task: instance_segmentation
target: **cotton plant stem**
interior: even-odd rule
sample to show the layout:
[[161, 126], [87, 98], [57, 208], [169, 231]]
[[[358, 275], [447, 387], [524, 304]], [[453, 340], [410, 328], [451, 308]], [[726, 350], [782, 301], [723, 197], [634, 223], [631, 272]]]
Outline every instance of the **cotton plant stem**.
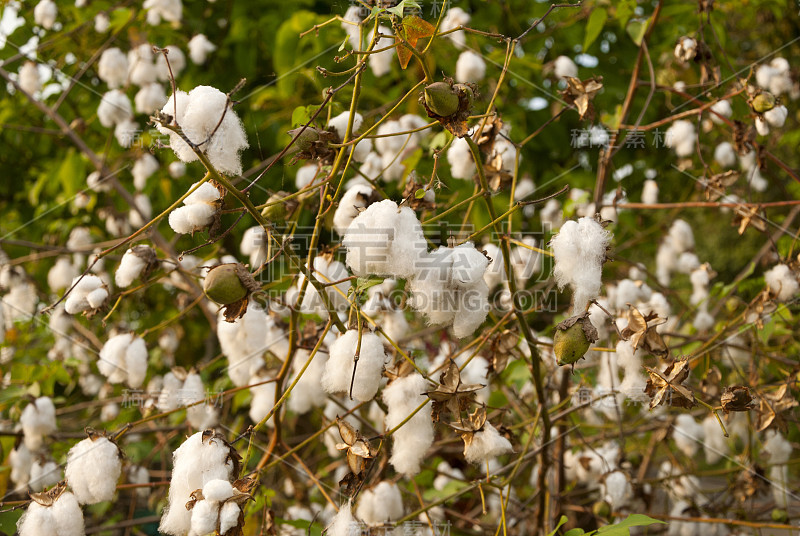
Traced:
[[[535, 386], [538, 400], [542, 408], [547, 408], [548, 404], [545, 392], [541, 369], [541, 357], [536, 346], [537, 342], [524, 316], [517, 292], [513, 268], [510, 262], [510, 249], [498, 225], [495, 230], [500, 240], [501, 248], [503, 252], [505, 268], [515, 314], [519, 325], [531, 352], [529, 363]], [[470, 136], [465, 137], [475, 162], [484, 196], [484, 200], [492, 220], [498, 220], [489, 192], [481, 157], [480, 150]], [[545, 490], [547, 485], [546, 478], [546, 469], [548, 462], [547, 448], [543, 448], [540, 455], [541, 461], [540, 465], [539, 484], [540, 490]], [[545, 447], [549, 442], [551, 425], [548, 411], [542, 411], [542, 443]], [[545, 496], [544, 492], [539, 497], [538, 524], [540, 529], [545, 526], [547, 517]]]

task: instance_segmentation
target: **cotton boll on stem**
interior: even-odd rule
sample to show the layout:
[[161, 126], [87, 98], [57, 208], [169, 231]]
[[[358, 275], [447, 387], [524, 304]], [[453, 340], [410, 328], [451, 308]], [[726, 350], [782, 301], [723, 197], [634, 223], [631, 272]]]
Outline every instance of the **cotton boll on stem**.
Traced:
[[[368, 331], [362, 331], [359, 349], [359, 330], [348, 330], [333, 343], [330, 348], [330, 357], [325, 367], [321, 381], [322, 388], [328, 393], [351, 392], [353, 398], [363, 402], [371, 400], [375, 395], [380, 385], [382, 371], [386, 358], [384, 348], [380, 338], [376, 335]], [[357, 363], [355, 357], [357, 350], [360, 352]]]
[[465, 442], [464, 455], [468, 463], [479, 464], [486, 463], [488, 460], [513, 451], [512, 446], [509, 440], [499, 434], [497, 430], [491, 424], [487, 422], [482, 430], [474, 433], [470, 442]]
[[68, 452], [65, 473], [66, 480], [80, 504], [96, 504], [100, 502], [109, 501], [113, 498], [121, 471], [121, 455], [118, 446], [104, 436], [91, 436], [79, 442]]
[[52, 433], [57, 430], [55, 411], [55, 407], [52, 401], [49, 397], [40, 397], [25, 407], [20, 418], [22, 428], [25, 447], [31, 451], [36, 451], [40, 449], [42, 445], [44, 436]]
[[800, 284], [795, 273], [785, 264], [778, 264], [763, 274], [765, 281], [769, 289], [776, 299], [783, 302], [788, 301], [800, 293]]
[[384, 523], [399, 519], [403, 517], [403, 505], [400, 490], [396, 484], [384, 481], [379, 483], [373, 488], [365, 490], [360, 494], [356, 511], [357, 516], [369, 525], [380, 525]]
[[456, 64], [456, 73], [455, 77], [457, 82], [462, 83], [478, 83], [485, 77], [486, 71], [486, 64], [482, 57], [471, 51], [465, 51], [460, 54]]
[[[392, 453], [390, 461], [395, 470], [409, 477], [419, 473], [421, 463], [425, 458], [428, 449], [432, 445], [434, 437], [434, 431], [431, 419], [431, 407], [428, 405], [419, 410], [392, 435], [393, 442]], [[425, 379], [417, 373], [394, 380], [383, 390], [382, 397], [389, 410], [385, 421], [387, 429], [393, 429], [405, 420], [421, 405], [427, 401], [427, 397], [423, 394], [429, 387]]]
[[578, 314], [584, 311], [590, 301], [599, 295], [601, 285], [602, 267], [605, 260], [606, 251], [610, 244], [612, 236], [601, 224], [590, 218], [585, 217], [575, 221], [569, 221], [563, 224], [559, 232], [551, 241], [555, 262], [554, 275], [560, 289], [569, 284], [573, 291], [572, 314]]

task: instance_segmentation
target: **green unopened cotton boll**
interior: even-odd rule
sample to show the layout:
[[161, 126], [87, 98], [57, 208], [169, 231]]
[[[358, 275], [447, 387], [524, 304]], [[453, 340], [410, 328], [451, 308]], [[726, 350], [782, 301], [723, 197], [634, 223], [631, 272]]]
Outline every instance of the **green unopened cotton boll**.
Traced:
[[604, 501], [598, 501], [593, 504], [592, 508], [592, 512], [598, 517], [606, 519], [610, 518], [611, 514], [611, 508], [608, 502]]
[[439, 116], [443, 117], [447, 117], [456, 113], [459, 108], [459, 100], [458, 93], [448, 84], [444, 82], [436, 82], [425, 87], [424, 92], [425, 103], [430, 110]]
[[229, 305], [242, 299], [247, 295], [248, 290], [240, 278], [238, 264], [232, 263], [217, 266], [210, 269], [204, 281], [204, 291], [207, 297], [216, 302], [222, 305]]
[[269, 197], [267, 201], [267, 206], [263, 208], [261, 213], [263, 217], [272, 222], [279, 222], [285, 220], [287, 213], [285, 202], [281, 202], [287, 194], [284, 192], [277, 192]]
[[776, 98], [770, 93], [766, 92], [762, 92], [755, 97], [752, 101], [752, 107], [755, 112], [759, 113], [763, 113], [768, 111], [772, 109], [776, 106]]
[[[300, 133], [295, 143], [301, 151], [305, 151], [310, 150], [314, 142], [319, 141], [320, 135], [316, 129], [308, 127]], [[297, 128], [286, 132], [293, 138], [299, 133], [302, 127]]]
[[573, 364], [583, 357], [589, 349], [592, 343], [598, 339], [598, 335], [596, 330], [588, 318], [588, 313], [574, 316], [567, 319], [557, 325], [553, 341], [553, 349], [559, 365], [564, 365]]

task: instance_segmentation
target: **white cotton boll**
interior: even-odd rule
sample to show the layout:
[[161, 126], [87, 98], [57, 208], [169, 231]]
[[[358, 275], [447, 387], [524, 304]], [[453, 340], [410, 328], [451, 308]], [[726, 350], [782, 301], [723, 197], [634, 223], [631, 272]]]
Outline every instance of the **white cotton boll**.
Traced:
[[[382, 369], [386, 360], [383, 344], [378, 336], [368, 331], [362, 331], [360, 354], [356, 367], [354, 360], [358, 339], [358, 330], [348, 330], [333, 343], [330, 348], [330, 356], [325, 368], [321, 381], [322, 388], [328, 393], [349, 392], [352, 378], [352, 397], [363, 402], [371, 400], [375, 395], [380, 385]], [[353, 380], [353, 368], [357, 369]]]
[[51, 0], [42, 0], [34, 7], [34, 20], [36, 24], [42, 26], [45, 30], [50, 30], [55, 23], [58, 11], [56, 4]]
[[[396, 471], [410, 477], [420, 472], [420, 466], [433, 442], [434, 436], [434, 431], [431, 419], [431, 406], [424, 407], [392, 435], [393, 444], [390, 462]], [[396, 379], [384, 388], [382, 395], [383, 400], [389, 409], [385, 419], [386, 429], [393, 429], [406, 419], [428, 398], [423, 393], [429, 388], [425, 379], [417, 373]]]
[[353, 528], [358, 526], [358, 522], [354, 517], [352, 513], [352, 504], [349, 500], [344, 504], [340, 506], [339, 510], [333, 518], [332, 523], [326, 528], [328, 536], [352, 536], [353, 532]]
[[128, 80], [133, 84], [140, 87], [156, 82], [156, 70], [153, 58], [153, 52], [151, 46], [145, 43], [140, 45], [129, 51], [128, 56], [129, 67], [128, 72]]
[[[373, 73], [377, 77], [381, 77], [390, 72], [392, 63], [394, 59], [395, 53], [394, 48], [390, 48], [381, 52], [371, 54], [369, 57], [369, 66]], [[388, 27], [383, 26], [379, 26], [377, 33], [387, 37], [382, 37], [377, 40], [373, 50], [378, 50], [389, 47], [394, 44], [393, 33]], [[370, 32], [370, 42], [375, 36], [375, 32]]]
[[[347, 34], [350, 45], [353, 49], [360, 49], [361, 45], [359, 41], [360, 32], [358, 24], [361, 22], [361, 18], [360, 14], [362, 7], [357, 5], [351, 5], [348, 9], [342, 19], [349, 22], [344, 22], [340, 25], [346, 34]], [[354, 24], [348, 24], [350, 23], [356, 23]]]
[[699, 423], [689, 414], [680, 414], [676, 419], [673, 429], [673, 438], [677, 447], [688, 457], [694, 457], [704, 440], [704, 427]]
[[770, 132], [769, 124], [763, 119], [758, 116], [755, 120], [755, 125], [757, 133], [761, 136], [767, 136]]
[[251, 267], [256, 267], [261, 265], [267, 259], [267, 243], [268, 237], [261, 226], [254, 226], [246, 230], [242, 236], [240, 247], [241, 254], [249, 256], [249, 262]]
[[777, 70], [768, 65], [760, 65], [756, 70], [756, 81], [758, 85], [765, 89], [768, 89], [770, 84], [771, 79], [778, 74]]
[[125, 85], [129, 68], [127, 55], [116, 47], [112, 47], [103, 51], [98, 62], [98, 77], [107, 84], [110, 89], [115, 89]]
[[618, 470], [607, 474], [603, 478], [602, 486], [601, 486], [603, 498], [611, 507], [613, 511], [617, 511], [621, 508], [627, 505], [633, 496], [633, 490], [630, 481], [624, 472]]
[[786, 464], [789, 460], [793, 449], [790, 442], [783, 437], [779, 432], [772, 430], [766, 432], [766, 438], [762, 445], [763, 450], [769, 453], [769, 463], [772, 465], [781, 465]]
[[189, 52], [189, 56], [192, 62], [198, 65], [202, 65], [206, 62], [208, 54], [212, 53], [217, 47], [203, 34], [197, 34], [188, 42]]
[[41, 81], [37, 64], [31, 61], [26, 61], [20, 68], [18, 78], [18, 83], [21, 89], [30, 95], [34, 94], [41, 90]]
[[[440, 29], [440, 34], [454, 29], [460, 26], [465, 26], [470, 23], [471, 18], [470, 14], [466, 13], [462, 8], [455, 7], [448, 10], [441, 22]], [[465, 31], [461, 30], [446, 35], [453, 43], [459, 50], [465, 46]]]
[[221, 479], [230, 481], [233, 476], [233, 465], [230, 447], [217, 437], [211, 437], [203, 440], [204, 432], [197, 432], [186, 440], [173, 454], [174, 463], [169, 492], [169, 505], [163, 514], [159, 528], [160, 532], [174, 536], [185, 536], [191, 528], [192, 513], [183, 506], [190, 500], [190, 494], [197, 489], [202, 489], [210, 480]]
[[677, 254], [694, 248], [695, 243], [692, 229], [690, 225], [683, 220], [678, 219], [673, 222], [668, 233], [668, 239], [673, 249]]
[[31, 477], [31, 470], [33, 462], [33, 457], [30, 451], [24, 444], [20, 444], [8, 454], [8, 464], [11, 468], [9, 477], [17, 488], [22, 489], [26, 488]]
[[687, 157], [694, 153], [695, 149], [695, 144], [697, 137], [694, 124], [686, 120], [676, 120], [667, 130], [665, 136], [665, 144], [669, 147], [674, 149], [678, 157]]
[[499, 434], [497, 430], [491, 424], [487, 422], [482, 430], [473, 434], [472, 440], [467, 444], [465, 443], [464, 455], [466, 460], [470, 463], [479, 464], [485, 463], [487, 460], [513, 451], [512, 446], [509, 440]]
[[79, 275], [79, 271], [77, 267], [73, 265], [69, 257], [59, 257], [54, 265], [48, 272], [47, 279], [50, 290], [54, 292], [65, 289], [70, 286], [74, 278]]
[[731, 168], [735, 166], [737, 160], [736, 153], [731, 143], [727, 142], [723, 142], [716, 146], [714, 153], [714, 160], [724, 168]]
[[727, 455], [729, 451], [729, 445], [714, 415], [709, 415], [702, 421], [703, 435], [704, 439], [703, 446], [706, 462], [711, 465], [716, 464], [722, 457]]
[[516, 166], [516, 149], [512, 142], [502, 136], [498, 136], [495, 140], [492, 151], [491, 158], [501, 157], [502, 165], [501, 169], [509, 172], [513, 172]]
[[572, 59], [566, 56], [562, 55], [557, 57], [554, 63], [554, 75], [559, 79], [566, 77], [578, 77], [578, 67]]
[[[680, 273], [689, 274], [700, 268], [700, 262], [696, 254], [692, 252], [682, 252], [678, 258], [677, 263], [677, 269]], [[708, 283], [708, 279], [706, 279], [706, 286]], [[702, 271], [708, 274], [706, 270]]]
[[134, 181], [134, 186], [137, 191], [141, 191], [145, 188], [147, 179], [155, 173], [159, 168], [158, 160], [149, 153], [145, 153], [137, 159], [132, 168], [131, 171]]
[[[170, 97], [162, 109], [165, 114], [176, 115], [175, 120], [189, 140], [197, 144], [202, 144], [200, 150], [206, 154], [211, 164], [219, 171], [228, 175], [239, 175], [241, 171], [241, 152], [249, 146], [241, 121], [231, 106], [226, 95], [217, 89], [209, 86], [196, 86], [189, 94], [179, 91]], [[199, 159], [191, 147], [176, 133], [158, 124], [157, 128], [160, 132], [170, 137], [170, 146], [180, 160], [187, 163]], [[175, 98], [178, 107], [172, 103]]]
[[193, 536], [206, 536], [215, 533], [219, 514], [219, 505], [216, 501], [202, 500], [195, 503], [191, 511], [191, 529], [190, 534]]
[[18, 520], [17, 525], [19, 532], [19, 536], [84, 536], [85, 528], [82, 510], [72, 493], [64, 491], [51, 506], [43, 506], [36, 502], [31, 502], [23, 516]]
[[717, 114], [729, 119], [732, 115], [732, 108], [729, 100], [721, 100], [716, 103], [710, 107], [710, 110], [715, 113], [710, 114], [710, 117], [713, 123], [718, 124], [722, 124], [723, 122]]
[[179, 161], [174, 161], [169, 164], [168, 168], [168, 172], [171, 178], [179, 178], [183, 177], [186, 173], [186, 166], [183, 162]]
[[469, 148], [468, 142], [461, 138], [455, 138], [447, 152], [447, 159], [451, 169], [451, 174], [454, 178], [467, 180], [472, 179], [476, 172], [476, 167]]
[[462, 83], [478, 83], [485, 77], [486, 71], [486, 64], [481, 56], [471, 51], [465, 51], [460, 54], [456, 64], [456, 72], [455, 77], [457, 82]]
[[763, 114], [764, 118], [769, 125], [776, 128], [780, 128], [783, 127], [785, 122], [788, 115], [788, 109], [783, 105], [778, 105]]
[[182, 50], [179, 47], [172, 45], [165, 47], [168, 51], [169, 67], [164, 56], [163, 52], [156, 55], [155, 67], [157, 80], [166, 81], [170, 80], [170, 69], [173, 77], [177, 78], [186, 66], [186, 58]]
[[97, 112], [98, 119], [103, 127], [109, 128], [123, 122], [131, 117], [133, 113], [132, 107], [129, 99], [123, 92], [117, 89], [113, 89], [104, 94], [98, 107]]
[[[255, 423], [259, 423], [272, 411], [275, 401], [275, 396], [276, 382], [271, 382], [249, 388], [252, 395], [251, 406], [249, 412], [250, 419]], [[254, 384], [266, 381], [272, 379], [271, 375], [263, 374], [258, 374], [250, 378], [248, 384]], [[271, 418], [267, 424], [270, 427], [275, 426]]]
[[138, 228], [143, 226], [152, 218], [152, 206], [149, 199], [146, 194], [140, 193], [134, 194], [134, 202], [129, 211], [129, 220], [131, 225]]
[[188, 190], [195, 190], [184, 199], [184, 204], [189, 205], [201, 203], [211, 204], [221, 199], [221, 194], [218, 188], [207, 182], [201, 184], [195, 183]]
[[771, 292], [775, 295], [777, 300], [785, 302], [796, 296], [800, 291], [800, 285], [798, 283], [796, 274], [785, 264], [778, 264], [764, 274], [765, 281]]
[[100, 12], [95, 16], [94, 21], [94, 28], [95, 32], [100, 33], [105, 33], [109, 30], [110, 26], [110, 19], [108, 15], [104, 12]]
[[43, 436], [50, 434], [57, 429], [54, 404], [49, 397], [40, 397], [25, 407], [20, 418], [22, 428], [25, 447], [31, 451], [38, 451], [43, 442]]
[[209, 480], [203, 487], [202, 492], [205, 500], [219, 502], [226, 500], [234, 495], [234, 490], [232, 485], [228, 480], [220, 479]]
[[[126, 148], [130, 148], [141, 132], [141, 130], [138, 123], [134, 121], [132, 117], [130, 117], [120, 122], [115, 126], [114, 133], [115, 138], [120, 146]], [[109, 187], [106, 189], [110, 189], [110, 185]]]
[[162, 20], [175, 24], [180, 23], [182, 18], [182, 8], [183, 10], [182, 0], [145, 0], [142, 7], [147, 10], [147, 20], [150, 25], [158, 25]]
[[183, 207], [179, 207], [169, 214], [168, 221], [171, 228], [178, 234], [192, 234], [196, 229], [189, 221], [188, 215], [189, 207], [185, 206]]
[[[501, 284], [506, 278], [504, 258], [501, 250], [496, 244], [488, 243], [483, 246], [483, 249], [490, 260], [484, 274], [484, 279], [489, 288], [492, 289]], [[454, 255], [454, 262], [459, 259]], [[476, 265], [480, 267], [481, 262]]]
[[147, 261], [141, 256], [136, 254], [133, 249], [128, 249], [121, 259], [120, 264], [115, 274], [115, 282], [118, 287], [123, 288], [129, 287], [141, 274], [147, 265]]
[[770, 467], [769, 474], [769, 479], [771, 483], [773, 497], [777, 508], [786, 509], [789, 504], [789, 498], [792, 494], [792, 490], [788, 487], [789, 481], [789, 477], [788, 466], [782, 465]]
[[[295, 178], [295, 183], [297, 190], [301, 190], [311, 184], [316, 177], [319, 170], [319, 166], [312, 164], [308, 164], [298, 168]], [[361, 146], [361, 143], [357, 144]]]
[[239, 517], [241, 510], [237, 503], [230, 500], [221, 506], [219, 514], [219, 534], [226, 534], [231, 529], [237, 526], [239, 522]]
[[146, 375], [148, 354], [146, 346], [143, 339], [130, 333], [124, 333], [110, 338], [104, 345], [99, 354], [98, 369], [112, 384], [126, 382], [131, 388], [137, 388], [141, 386]]
[[30, 481], [29, 486], [33, 492], [39, 492], [58, 483], [61, 479], [61, 472], [59, 466], [53, 461], [49, 461], [41, 463], [37, 460], [32, 463], [30, 471]]
[[522, 238], [521, 242], [530, 247], [525, 247], [521, 245], [515, 247], [511, 252], [511, 263], [518, 288], [524, 288], [529, 280], [540, 272], [542, 265], [542, 254], [538, 251], [528, 248], [533, 248], [537, 247], [537, 242], [533, 237], [527, 236]]
[[119, 449], [114, 443], [104, 437], [96, 437], [95, 439], [87, 438], [81, 441], [71, 448], [67, 456], [67, 463], [65, 471], [65, 478], [80, 504], [96, 504], [100, 502], [109, 501], [113, 498], [121, 471], [121, 458]]
[[[355, 218], [346, 230], [342, 243], [347, 250], [346, 262], [355, 275], [381, 275], [407, 279], [415, 274], [422, 255], [426, 252], [427, 246], [421, 226], [414, 211], [409, 207], [398, 208], [397, 204], [389, 199], [372, 204]], [[341, 205], [337, 212], [345, 209]]]
[[22, 517], [18, 520], [17, 525], [20, 536], [46, 536], [58, 534], [57, 523], [53, 518], [50, 508], [41, 505], [35, 502], [31, 502]]
[[687, 62], [695, 57], [697, 50], [697, 41], [694, 39], [683, 35], [679, 40], [674, 51], [674, 54], [677, 59], [682, 62]]
[[[332, 129], [338, 134], [340, 140], [343, 139], [346, 132], [350, 117], [349, 111], [346, 111], [330, 119], [327, 126], [329, 130]], [[353, 119], [352, 133], [358, 132], [363, 122], [363, 117], [360, 113], [356, 112]]]
[[754, 167], [749, 171], [747, 173], [747, 179], [748, 183], [753, 190], [757, 192], [764, 192], [769, 185], [768, 181], [764, 179], [758, 167]]
[[[320, 388], [326, 360], [324, 354], [318, 351], [315, 355], [291, 392], [288, 402], [288, 409], [298, 414], [304, 414], [316, 407], [324, 407], [327, 398], [325, 391]], [[293, 376], [291, 381], [298, 377], [310, 354], [307, 350], [298, 350], [293, 362]]]
[[[398, 119], [400, 125], [401, 131], [410, 131], [420, 129], [428, 125], [428, 121], [425, 119], [415, 114], [405, 114]], [[409, 140], [406, 148], [416, 148], [422, 141], [424, 133], [422, 132], [414, 132], [409, 135]]]
[[591, 218], [584, 217], [576, 221], [569, 221], [564, 223], [558, 233], [550, 242], [555, 261], [554, 275], [560, 288], [569, 285], [573, 290], [573, 310], [576, 314], [582, 312], [590, 300], [595, 298], [599, 295], [601, 283], [602, 267], [612, 234]]
[[[86, 275], [79, 280], [72, 282], [75, 286], [67, 298], [65, 305], [65, 311], [70, 314], [76, 314], [90, 309], [94, 309], [102, 305], [105, 299], [99, 291], [104, 289], [106, 298], [109, 293], [103, 287], [103, 281], [95, 275]], [[88, 298], [90, 295], [93, 297], [91, 303]]]
[[543, 226], [551, 231], [559, 229], [563, 222], [563, 213], [561, 203], [555, 199], [550, 199], [545, 204], [543, 208], [539, 212], [540, 218]]
[[400, 135], [390, 136], [404, 130], [399, 120], [391, 120], [384, 123], [379, 126], [376, 134], [383, 137], [375, 138], [374, 142], [375, 150], [383, 156], [389, 154], [393, 158], [398, 154], [406, 143], [407, 136]]
[[167, 100], [167, 97], [164, 88], [161, 84], [155, 82], [143, 86], [137, 93], [134, 98], [134, 103], [137, 113], [144, 114], [151, 114], [157, 110], [161, 109]]
[[355, 515], [369, 525], [379, 525], [399, 519], [403, 517], [403, 509], [402, 498], [399, 487], [393, 483], [382, 481], [373, 488], [364, 490], [360, 495]]
[[714, 326], [715, 321], [713, 316], [706, 310], [700, 309], [697, 313], [693, 322], [693, 325], [697, 331], [702, 332], [706, 331], [710, 329]]

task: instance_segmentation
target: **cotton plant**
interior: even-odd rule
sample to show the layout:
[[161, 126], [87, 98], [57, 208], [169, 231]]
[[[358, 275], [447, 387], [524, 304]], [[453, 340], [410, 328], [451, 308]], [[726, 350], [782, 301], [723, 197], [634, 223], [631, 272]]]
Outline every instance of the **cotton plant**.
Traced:
[[146, 345], [143, 339], [131, 333], [122, 333], [108, 339], [100, 351], [97, 364], [99, 372], [105, 376], [111, 383], [124, 383], [133, 389], [142, 386], [147, 373], [148, 359], [148, 353]]
[[83, 512], [74, 494], [60, 486], [44, 494], [36, 494], [17, 523], [18, 535], [23, 536], [85, 536], [85, 526]]

